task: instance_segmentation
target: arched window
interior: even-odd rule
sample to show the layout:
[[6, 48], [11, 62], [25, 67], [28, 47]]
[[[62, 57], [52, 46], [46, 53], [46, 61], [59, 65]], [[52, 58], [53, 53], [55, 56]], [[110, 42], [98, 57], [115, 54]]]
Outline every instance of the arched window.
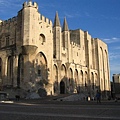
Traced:
[[66, 68], [62, 63], [61, 70], [61, 76], [63, 79], [66, 75]]
[[47, 66], [47, 60], [45, 55], [43, 55], [45, 54], [41, 52], [37, 54], [35, 60], [36, 58], [35, 62], [36, 60], [35, 65], [36, 63], [35, 70], [36, 68], [37, 77], [40, 77], [41, 80], [46, 80], [47, 82], [49, 73]]
[[45, 44], [43, 43], [47, 40], [45, 40], [45, 35], [44, 34], [40, 34], [39, 37], [39, 41], [40, 39], [41, 44]]

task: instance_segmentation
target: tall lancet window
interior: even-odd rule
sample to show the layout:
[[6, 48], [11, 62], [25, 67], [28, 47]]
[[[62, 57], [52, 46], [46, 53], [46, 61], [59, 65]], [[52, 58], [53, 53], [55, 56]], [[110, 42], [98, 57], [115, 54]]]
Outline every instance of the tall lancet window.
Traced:
[[7, 70], [8, 82], [9, 85], [13, 85], [13, 58], [14, 57], [10, 56], [8, 58], [8, 66], [7, 64], [8, 69]]
[[63, 34], [62, 41], [62, 45], [64, 49], [65, 47], [65, 35]]
[[23, 81], [24, 77], [23, 79], [24, 75], [24, 59], [22, 54], [19, 55], [18, 64], [18, 70], [17, 83], [17, 87], [20, 87], [20, 82]]

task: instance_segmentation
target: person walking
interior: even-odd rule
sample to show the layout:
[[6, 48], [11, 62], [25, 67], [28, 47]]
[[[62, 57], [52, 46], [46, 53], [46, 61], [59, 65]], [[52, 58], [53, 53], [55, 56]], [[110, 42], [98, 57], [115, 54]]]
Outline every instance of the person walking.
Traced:
[[97, 103], [101, 103], [101, 95], [99, 91], [97, 90], [96, 96], [97, 100]]

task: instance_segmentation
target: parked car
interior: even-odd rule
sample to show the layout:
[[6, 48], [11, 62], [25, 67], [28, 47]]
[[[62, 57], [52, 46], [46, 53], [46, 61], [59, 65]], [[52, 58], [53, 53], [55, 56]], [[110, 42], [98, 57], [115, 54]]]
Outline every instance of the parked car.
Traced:
[[7, 92], [1, 91], [0, 92], [0, 101], [10, 100], [9, 99], [9, 94]]

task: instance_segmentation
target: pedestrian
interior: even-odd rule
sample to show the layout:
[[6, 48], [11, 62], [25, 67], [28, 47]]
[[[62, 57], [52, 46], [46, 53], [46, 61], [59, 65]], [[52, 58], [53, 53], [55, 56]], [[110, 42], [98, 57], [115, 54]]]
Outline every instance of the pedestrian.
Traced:
[[115, 98], [115, 102], [118, 102], [118, 100], [116, 96]]
[[99, 91], [97, 90], [96, 96], [97, 100], [97, 103], [101, 103], [101, 95]]
[[20, 99], [20, 95], [15, 95], [16, 99], [16, 101], [19, 101]]

